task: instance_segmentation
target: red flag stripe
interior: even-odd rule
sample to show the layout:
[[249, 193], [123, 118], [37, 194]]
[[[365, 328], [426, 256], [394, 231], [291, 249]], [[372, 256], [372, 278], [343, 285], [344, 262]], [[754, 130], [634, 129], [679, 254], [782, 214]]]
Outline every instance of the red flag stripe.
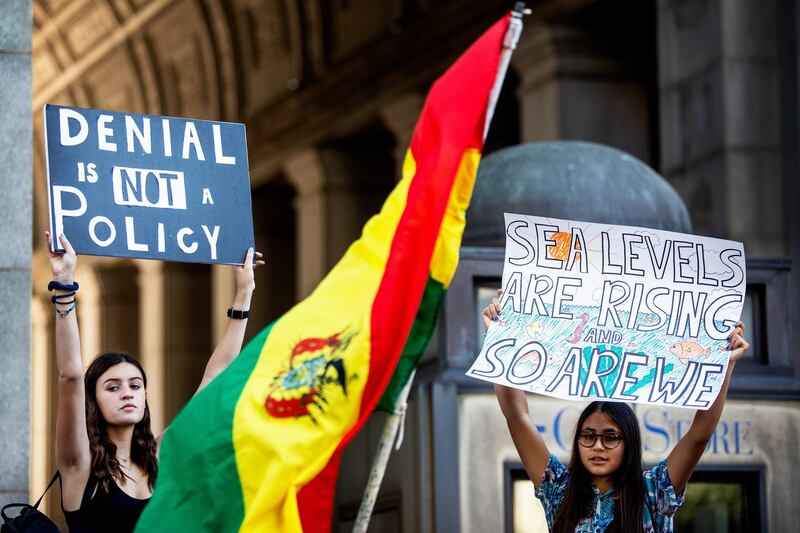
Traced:
[[416, 315], [430, 272], [430, 263], [458, 168], [467, 148], [483, 149], [483, 131], [489, 95], [497, 74], [502, 43], [511, 15], [497, 22], [433, 85], [413, 135], [410, 148], [416, 162], [416, 173], [410, 185], [405, 208], [395, 233], [385, 271], [372, 308], [371, 329], [371, 347], [369, 375], [362, 397], [358, 421], [343, 438], [326, 468], [298, 492], [298, 505], [304, 532], [328, 532], [331, 525], [333, 498], [322, 485], [327, 481], [334, 487], [341, 451], [367, 420], [391, 378]]

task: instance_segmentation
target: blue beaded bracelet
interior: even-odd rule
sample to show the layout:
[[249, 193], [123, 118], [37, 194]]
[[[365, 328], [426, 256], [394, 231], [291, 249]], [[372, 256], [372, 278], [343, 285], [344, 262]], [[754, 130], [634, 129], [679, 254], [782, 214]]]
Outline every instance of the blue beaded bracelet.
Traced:
[[68, 284], [63, 284], [54, 280], [49, 282], [48, 287], [48, 291], [59, 290], [77, 291], [79, 289], [79, 285], [76, 281], [71, 284], [67, 285]]

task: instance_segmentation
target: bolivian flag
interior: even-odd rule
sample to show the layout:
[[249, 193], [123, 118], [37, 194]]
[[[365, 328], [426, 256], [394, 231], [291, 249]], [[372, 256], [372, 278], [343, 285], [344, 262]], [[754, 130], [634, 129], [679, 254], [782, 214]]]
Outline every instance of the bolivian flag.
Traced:
[[432, 86], [403, 164], [403, 177], [378, 214], [367, 222], [362, 234], [312, 294], [252, 340], [233, 363], [188, 404], [166, 432], [160, 451], [160, 467], [155, 492], [137, 527], [137, 531], [222, 531], [306, 532], [330, 530], [335, 485], [341, 451], [373, 411], [393, 374], [405, 346], [427, 342], [443, 295], [454, 275], [468, 206], [481, 153], [488, 100], [498, 72], [504, 36], [509, 23], [508, 16], [496, 23]]

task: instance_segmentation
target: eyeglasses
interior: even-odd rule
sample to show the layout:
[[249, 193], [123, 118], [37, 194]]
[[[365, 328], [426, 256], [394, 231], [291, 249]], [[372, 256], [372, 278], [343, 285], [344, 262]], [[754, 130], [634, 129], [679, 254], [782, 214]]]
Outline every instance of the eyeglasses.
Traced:
[[579, 434], [578, 443], [585, 448], [593, 448], [598, 438], [601, 440], [602, 446], [606, 449], [614, 449], [618, 447], [620, 443], [624, 438], [622, 435], [614, 433], [609, 433], [597, 434], [593, 432], [583, 432]]

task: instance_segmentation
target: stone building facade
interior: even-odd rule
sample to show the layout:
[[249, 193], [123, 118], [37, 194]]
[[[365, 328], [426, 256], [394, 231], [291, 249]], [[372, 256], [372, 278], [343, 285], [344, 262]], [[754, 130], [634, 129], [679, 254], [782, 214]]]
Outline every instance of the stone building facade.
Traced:
[[[2, 457], [2, 498], [18, 497], [25, 489], [18, 481], [30, 464], [30, 494], [40, 493], [52, 473], [55, 373], [52, 346], [53, 313], [45, 292], [49, 274], [42, 232], [48, 227], [41, 105], [49, 103], [144, 113], [244, 122], [247, 128], [257, 248], [265, 252], [268, 265], [259, 269], [248, 337], [307, 295], [345, 250], [397, 180], [401, 160], [430, 83], [512, 2], [495, 0], [85, 0], [13, 0], [0, 6], [0, 69], [14, 88], [2, 102], [1, 151], [12, 165], [3, 170], [3, 184], [15, 197], [0, 194], [2, 243], [17, 246], [0, 263], [6, 310], [18, 307], [32, 267], [31, 318], [13, 331], [31, 331], [30, 359], [4, 352], [2, 365], [20, 373], [20, 390], [2, 388], [3, 421], [26, 420], [28, 363], [30, 367], [30, 444], [24, 428], [13, 432], [22, 451], [8, 467]], [[750, 265], [758, 337], [752, 367], [733, 382], [734, 411], [754, 401], [786, 423], [788, 443], [800, 441], [800, 354], [793, 344], [800, 339], [800, 241], [798, 135], [798, 11], [791, 0], [542, 0], [525, 22], [487, 144], [487, 152], [530, 141], [577, 140], [606, 144], [635, 156], [666, 177], [687, 207], [695, 233], [744, 241]], [[78, 275], [81, 286], [79, 313], [85, 362], [104, 349], [124, 349], [140, 356], [147, 372], [154, 429], [165, 428], [194, 390], [224, 323], [233, 288], [229, 270], [221, 267], [81, 257]], [[476, 514], [467, 484], [468, 424], [458, 422], [465, 405], [485, 401], [489, 389], [464, 382], [440, 333], [413, 397], [405, 447], [393, 458], [375, 519], [376, 531], [471, 531], [508, 526], [512, 515]], [[337, 527], [349, 524], [363, 487], [382, 420], [378, 414], [344, 457], [337, 507]], [[772, 532], [791, 525], [778, 508], [798, 508], [798, 492], [772, 488], [761, 513]], [[445, 324], [474, 322], [475, 305], [444, 315]], [[507, 502], [502, 464], [491, 474], [498, 503]], [[496, 254], [472, 250], [465, 257], [498, 265]], [[3, 333], [5, 346], [27, 345], [27, 335]], [[30, 109], [26, 97], [31, 49], [33, 77]], [[4, 326], [24, 315], [0, 310]], [[437, 441], [444, 428], [451, 428], [456, 440]], [[46, 508], [57, 515], [59, 496], [53, 494]], [[769, 478], [782, 465], [772, 465], [763, 476]]]

